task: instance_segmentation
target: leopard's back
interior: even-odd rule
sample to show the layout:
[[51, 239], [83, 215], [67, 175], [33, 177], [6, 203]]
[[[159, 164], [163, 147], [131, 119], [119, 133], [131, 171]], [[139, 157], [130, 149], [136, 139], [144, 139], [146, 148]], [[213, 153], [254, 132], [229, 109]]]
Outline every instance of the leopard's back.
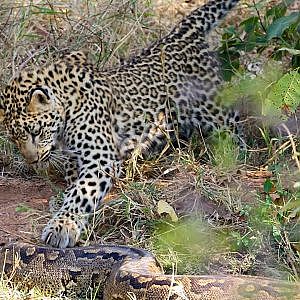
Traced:
[[122, 154], [129, 153], [139, 145], [142, 151], [146, 151], [168, 139], [173, 140], [175, 135], [187, 137], [196, 129], [201, 129], [204, 133], [225, 126], [235, 130], [239, 121], [238, 113], [224, 108], [216, 102], [216, 95], [222, 81], [219, 62], [216, 54], [209, 50], [209, 46], [205, 41], [207, 34], [238, 1], [234, 0], [230, 1], [218, 0], [216, 1], [209, 1], [206, 5], [195, 10], [172, 30], [170, 34], [158, 41], [147, 49], [139, 56], [131, 60], [110, 76], [116, 100], [115, 105], [115, 133], [117, 144]]

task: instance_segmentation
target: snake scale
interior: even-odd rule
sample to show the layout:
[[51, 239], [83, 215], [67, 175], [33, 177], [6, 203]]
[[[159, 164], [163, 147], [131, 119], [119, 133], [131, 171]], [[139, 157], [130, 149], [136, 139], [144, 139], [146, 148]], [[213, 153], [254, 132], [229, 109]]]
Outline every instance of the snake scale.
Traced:
[[0, 268], [5, 273], [6, 277], [18, 283], [19, 287], [30, 289], [37, 286], [43, 293], [69, 297], [73, 299], [91, 299], [90, 293], [97, 290], [97, 299], [112, 300], [130, 299], [145, 300], [233, 300], [244, 300], [248, 299], [267, 300], [283, 299], [288, 300], [300, 299], [300, 284], [261, 277], [221, 275], [194, 276], [180, 275], [164, 275], [160, 266], [155, 258], [151, 253], [144, 250], [126, 246], [100, 245], [62, 249], [58, 249], [21, 243], [15, 243], [3, 247], [0, 251]]

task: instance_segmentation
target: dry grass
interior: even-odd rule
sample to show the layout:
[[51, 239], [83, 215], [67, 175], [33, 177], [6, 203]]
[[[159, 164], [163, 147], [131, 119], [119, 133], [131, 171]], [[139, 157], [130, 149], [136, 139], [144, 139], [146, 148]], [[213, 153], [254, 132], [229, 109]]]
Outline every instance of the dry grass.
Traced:
[[[160, 156], [147, 160], [136, 157], [127, 162], [127, 173], [117, 181], [108, 201], [97, 211], [83, 241], [105, 243], [110, 242], [137, 246], [153, 251], [168, 270], [194, 274], [239, 273], [298, 279], [300, 270], [299, 203], [299, 191], [292, 186], [299, 181], [298, 174], [298, 142], [291, 137], [282, 149], [275, 141], [266, 140], [263, 147], [254, 144], [249, 152], [249, 156], [241, 162], [236, 159], [236, 150], [231, 144], [218, 146], [219, 151], [212, 152], [198, 136], [196, 142], [192, 141], [187, 146], [174, 150], [172, 146]], [[22, 68], [49, 63], [62, 54], [74, 50], [86, 50], [90, 55], [90, 59], [102, 69], [119, 63], [162, 35], [170, 25], [186, 11], [192, 9], [197, 1], [188, 4], [173, 0], [174, 6], [168, 4], [165, 10], [162, 1], [130, 1], [121, 0], [55, 1], [16, 1], [2, 0], [0, 6], [0, 88]], [[30, 172], [12, 145], [3, 137], [0, 141], [1, 152], [0, 161], [3, 176]], [[0, 279], [0, 299], [46, 299], [39, 295], [21, 294], [14, 289], [8, 288], [6, 281]], [[172, 222], [168, 210], [161, 216], [157, 210], [159, 200], [166, 200], [174, 210], [180, 221]], [[272, 190], [264, 190], [264, 185], [271, 180], [273, 184]], [[271, 171], [263, 169], [267, 164]], [[186, 216], [194, 215], [192, 221]], [[227, 149], [225, 154], [219, 149]]]
[[136, 48], [140, 48], [146, 45], [150, 37], [155, 39], [157, 30], [147, 21], [147, 17], [151, 12], [151, 7], [146, 5], [147, 1], [140, 1], [138, 5], [133, 1], [58, 1], [54, 2], [42, 1], [29, 2], [23, 1], [13, 3], [12, 1], [2, 1], [1, 5], [2, 17], [2, 36], [1, 79], [5, 81], [14, 75], [23, 67], [51, 62], [57, 56], [73, 50], [84, 49], [88, 50], [96, 61], [102, 66], [118, 63], [120, 59], [134, 53]]

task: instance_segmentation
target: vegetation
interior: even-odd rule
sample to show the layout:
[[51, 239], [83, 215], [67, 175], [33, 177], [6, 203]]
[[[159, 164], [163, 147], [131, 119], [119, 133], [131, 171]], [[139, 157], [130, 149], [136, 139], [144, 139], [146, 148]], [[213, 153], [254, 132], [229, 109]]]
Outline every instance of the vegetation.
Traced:
[[[126, 162], [127, 172], [115, 184], [115, 188], [103, 205], [96, 213], [84, 239], [125, 244], [145, 248], [155, 253], [168, 272], [196, 274], [207, 274], [226, 273], [259, 275], [299, 281], [300, 267], [300, 182], [299, 141], [293, 134], [287, 134], [283, 137], [274, 136], [268, 128], [277, 128], [278, 120], [290, 120], [297, 114], [300, 98], [300, 10], [288, 10], [290, 0], [274, 2], [270, 6], [266, 0], [252, 2], [242, 9], [241, 20], [223, 30], [219, 51], [227, 83], [219, 98], [227, 105], [244, 98], [252, 117], [244, 123], [248, 133], [248, 152], [240, 154], [234, 141], [224, 132], [217, 133], [209, 140], [196, 136], [188, 143], [176, 148], [169, 144], [159, 156], [143, 159], [137, 155]], [[102, 69], [121, 62], [168, 30], [158, 23], [156, 1], [110, 0], [92, 1], [41, 1], [37, 4], [24, 1], [20, 3], [3, 0], [0, 5], [0, 82], [2, 86], [22, 68], [51, 62], [62, 53], [82, 49], [88, 50], [92, 61]], [[0, 141], [0, 164], [3, 176], [37, 176], [26, 165], [3, 131]], [[6, 279], [0, 278], [0, 299], [20, 299], [40, 296], [19, 293], [8, 288]], [[253, 75], [252, 66], [259, 66]], [[263, 61], [263, 65], [256, 63]]]

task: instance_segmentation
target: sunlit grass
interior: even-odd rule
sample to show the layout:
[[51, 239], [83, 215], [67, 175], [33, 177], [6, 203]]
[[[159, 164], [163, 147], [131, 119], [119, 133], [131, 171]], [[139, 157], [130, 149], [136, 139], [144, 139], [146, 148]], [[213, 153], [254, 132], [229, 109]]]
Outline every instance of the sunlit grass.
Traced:
[[233, 245], [231, 245], [230, 236], [226, 230], [221, 228], [214, 228], [204, 221], [197, 219], [192, 219], [182, 220], [177, 223], [164, 222], [157, 224], [156, 229], [153, 235], [154, 239], [153, 247], [157, 256], [166, 268], [170, 270], [175, 262], [178, 274], [187, 273], [195, 274], [200, 273], [204, 266], [206, 264], [214, 257], [223, 253], [231, 252], [233, 249]]

